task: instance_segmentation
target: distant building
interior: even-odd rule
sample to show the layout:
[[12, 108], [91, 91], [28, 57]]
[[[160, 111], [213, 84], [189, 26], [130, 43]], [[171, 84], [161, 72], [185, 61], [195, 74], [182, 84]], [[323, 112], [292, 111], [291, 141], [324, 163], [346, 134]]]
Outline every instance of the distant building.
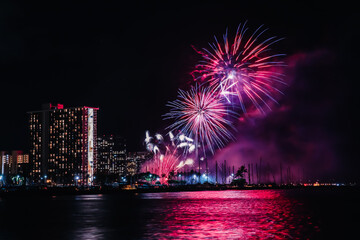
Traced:
[[42, 183], [68, 185], [78, 184], [85, 185], [92, 185], [96, 163], [97, 115], [98, 108], [86, 107], [87, 106], [79, 107], [66, 108], [61, 104], [54, 105], [50, 104], [44, 104], [42, 110], [29, 112], [30, 153], [29, 153], [31, 168], [30, 177], [34, 183]]
[[[29, 158], [29, 154], [25, 154], [21, 151], [16, 151], [15, 152], [17, 152], [16, 159], [17, 159], [16, 162], [17, 166], [16, 167], [16, 174], [26, 178], [29, 177], [29, 173], [30, 169], [29, 170], [30, 163]], [[13, 152], [13, 158], [14, 158], [14, 150]]]
[[18, 166], [18, 162], [17, 164], [18, 158], [22, 159], [22, 153], [23, 155], [22, 151], [19, 151], [15, 150], [17, 151], [13, 151], [12, 150], [11, 155], [9, 163], [10, 175], [15, 175], [17, 174]]
[[0, 175], [2, 176], [2, 180], [5, 181], [5, 180], [10, 181], [11, 177], [18, 175], [20, 176], [18, 177], [28, 177], [29, 161], [29, 154], [24, 154], [23, 151], [17, 150], [16, 151], [12, 151], [11, 154], [5, 151], [1, 151], [0, 154]]
[[1, 154], [0, 165], [0, 175], [1, 175], [5, 178], [9, 173], [9, 164], [11, 157], [12, 156], [5, 151], [1, 151], [0, 154]]
[[97, 169], [96, 174], [99, 176], [105, 176], [110, 175], [118, 177], [126, 175], [126, 143], [125, 139], [119, 136], [111, 135], [104, 135], [97, 138], [97, 148], [98, 154], [97, 165]]
[[140, 172], [141, 168], [141, 165], [148, 159], [153, 155], [149, 152], [130, 152], [132, 153], [128, 153], [128, 160], [127, 169], [128, 175], [134, 175]]

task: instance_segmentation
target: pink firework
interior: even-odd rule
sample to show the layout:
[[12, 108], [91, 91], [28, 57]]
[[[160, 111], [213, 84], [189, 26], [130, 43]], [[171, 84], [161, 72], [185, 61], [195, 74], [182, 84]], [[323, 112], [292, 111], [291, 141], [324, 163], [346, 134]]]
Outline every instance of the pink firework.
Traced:
[[153, 159], [145, 163], [142, 167], [142, 172], [150, 171], [160, 177], [159, 181], [163, 184], [167, 184], [169, 177], [170, 173], [173, 172], [175, 173], [186, 165], [190, 165], [194, 164], [192, 159], [188, 159], [185, 161], [180, 161], [180, 156], [182, 156], [177, 153], [177, 148], [170, 149], [170, 147], [166, 146], [166, 150], [164, 154], [154, 154]]
[[248, 28], [240, 24], [237, 31], [234, 39], [230, 46], [227, 31], [223, 36], [223, 44], [220, 44], [215, 36], [215, 43], [210, 43], [210, 50], [204, 48], [197, 52], [202, 55], [203, 60], [196, 66], [196, 70], [192, 73], [195, 79], [208, 83], [219, 95], [219, 97], [226, 99], [228, 103], [236, 103], [240, 104], [242, 111], [246, 114], [246, 107], [247, 103], [251, 103], [260, 111], [265, 114], [264, 106], [271, 110], [268, 99], [276, 103], [278, 103], [274, 97], [274, 92], [283, 93], [275, 86], [283, 84], [286, 85], [283, 79], [283, 75], [274, 69], [284, 66], [284, 62], [277, 60], [285, 54], [272, 54], [271, 46], [281, 40], [281, 38], [273, 37], [261, 40], [262, 36], [267, 29], [262, 29], [262, 25], [248, 38], [245, 37]]
[[[149, 131], [146, 131], [145, 143], [148, 150], [153, 153], [153, 157], [142, 165], [141, 172], [150, 172], [159, 176], [161, 184], [167, 184], [171, 172], [175, 173], [180, 169], [187, 165], [192, 165], [194, 161], [190, 158], [184, 159], [185, 155], [184, 152], [188, 152], [191, 147], [188, 143], [182, 140], [178, 141], [174, 140], [179, 136], [175, 136], [169, 131], [170, 142], [167, 142], [161, 134], [155, 134], [154, 138], [150, 135]], [[192, 140], [184, 136], [182, 137]]]
[[230, 110], [226, 109], [224, 102], [215, 95], [211, 88], [207, 87], [200, 87], [196, 86], [187, 92], [179, 89], [178, 99], [166, 105], [172, 108], [169, 113], [165, 114], [166, 119], [175, 119], [175, 123], [167, 127], [173, 130], [178, 129], [192, 138], [195, 138], [195, 144], [202, 144], [203, 147], [207, 146], [213, 154], [214, 152], [214, 147], [220, 148], [224, 146], [225, 142], [233, 138], [233, 136], [229, 130], [232, 126], [228, 118], [234, 116], [234, 113]]

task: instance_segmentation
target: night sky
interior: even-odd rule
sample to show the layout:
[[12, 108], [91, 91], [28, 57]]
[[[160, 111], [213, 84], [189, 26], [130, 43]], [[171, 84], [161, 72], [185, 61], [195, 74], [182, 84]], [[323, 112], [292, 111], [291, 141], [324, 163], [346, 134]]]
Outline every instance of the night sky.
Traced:
[[271, 36], [286, 37], [273, 49], [286, 54], [288, 87], [285, 91], [286, 95], [280, 99], [280, 105], [270, 114], [262, 119], [246, 120], [243, 127], [239, 127], [239, 141], [231, 144], [224, 150], [233, 149], [240, 145], [252, 145], [247, 149], [253, 151], [255, 146], [260, 146], [264, 158], [275, 151], [274, 156], [301, 162], [308, 166], [314, 164], [316, 169], [325, 171], [325, 175], [346, 181], [359, 180], [359, 134], [358, 123], [359, 89], [358, 78], [355, 74], [357, 67], [355, 35], [359, 27], [354, 6], [340, 6], [341, 2], [328, 1], [324, 3], [296, 3], [281, 1], [220, 1], [216, 2], [202, 1], [187, 3], [175, 0], [170, 3], [150, 1], [133, 4], [90, 2], [31, 3], [23, 4], [12, 1], [1, 1], [0, 6], [0, 70], [2, 114], [0, 120], [0, 149], [9, 151], [17, 149], [27, 151], [27, 111], [39, 110], [44, 102], [61, 103], [66, 107], [85, 106], [99, 107], [98, 130], [100, 134], [119, 134], [127, 139], [129, 152], [146, 150], [142, 143], [145, 131], [160, 132], [169, 124], [161, 116], [167, 112], [166, 102], [176, 98], [178, 88], [188, 89], [192, 80], [190, 73], [200, 58], [191, 46], [208, 47], [207, 43], [213, 41], [213, 35], [220, 37], [228, 27], [230, 34], [235, 32], [238, 24], [248, 20], [248, 26], [252, 31], [262, 24], [270, 29]]

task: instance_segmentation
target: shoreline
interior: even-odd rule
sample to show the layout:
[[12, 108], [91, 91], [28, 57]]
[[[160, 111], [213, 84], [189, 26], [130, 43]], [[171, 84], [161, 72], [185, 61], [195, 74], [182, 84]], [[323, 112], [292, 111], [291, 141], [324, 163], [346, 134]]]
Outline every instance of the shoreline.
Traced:
[[4, 188], [0, 191], [0, 198], [18, 196], [24, 197], [29, 196], [46, 196], [77, 195], [89, 195], [108, 194], [112, 194], [133, 195], [141, 193], [151, 193], [172, 192], [207, 191], [214, 191], [237, 190], [259, 190], [304, 189], [345, 189], [360, 190], [360, 187], [357, 185], [345, 185], [335, 186], [331, 185], [321, 186], [286, 185], [280, 186], [252, 186], [236, 187], [228, 185], [186, 185], [184, 186], [172, 186], [156, 188], [141, 188], [127, 189], [107, 187], [97, 187], [84, 189], [80, 188], [70, 187], [62, 187], [34, 188], [7, 188], [5, 191]]

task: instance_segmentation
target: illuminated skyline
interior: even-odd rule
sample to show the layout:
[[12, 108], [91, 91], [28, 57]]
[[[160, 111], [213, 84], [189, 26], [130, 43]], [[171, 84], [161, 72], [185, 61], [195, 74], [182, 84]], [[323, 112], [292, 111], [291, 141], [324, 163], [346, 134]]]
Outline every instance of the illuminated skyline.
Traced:
[[[286, 38], [272, 47], [275, 52], [286, 54], [286, 80], [289, 85], [284, 96], [279, 101], [279, 108], [265, 118], [239, 119], [244, 127], [237, 130], [243, 143], [237, 142], [233, 149], [226, 148], [227, 153], [241, 152], [240, 157], [257, 161], [260, 157], [253, 153], [257, 151], [265, 157], [274, 155], [290, 164], [295, 162], [318, 170], [320, 174], [342, 178], [358, 178], [357, 170], [360, 163], [356, 159], [358, 117], [355, 110], [358, 104], [356, 80], [354, 24], [357, 18], [349, 6], [339, 6], [333, 3], [289, 3], [281, 1], [265, 2], [237, 2], [230, 5], [225, 2], [204, 4], [198, 1], [190, 5], [181, 2], [175, 3], [176, 7], [160, 2], [146, 2], [139, 4], [119, 5], [70, 3], [20, 4], [1, 2], [2, 15], [0, 40], [1, 52], [0, 57], [2, 93], [0, 97], [4, 114], [0, 121], [0, 145], [2, 150], [27, 149], [26, 112], [37, 109], [40, 104], [48, 102], [60, 102], [67, 106], [99, 106], [101, 111], [98, 128], [101, 134], [113, 133], [125, 137], [128, 141], [129, 152], [143, 150], [142, 135], [147, 130], [156, 132], [165, 128], [172, 121], [163, 121], [161, 116], [168, 111], [165, 103], [175, 98], [179, 88], [186, 90], [193, 80], [190, 74], [201, 58], [192, 47], [205, 47], [214, 40], [213, 35], [221, 36], [228, 27], [228, 34], [233, 34], [239, 23], [247, 22], [249, 29], [255, 29], [263, 24], [269, 28], [269, 34]], [[257, 121], [256, 128], [251, 121]]]

